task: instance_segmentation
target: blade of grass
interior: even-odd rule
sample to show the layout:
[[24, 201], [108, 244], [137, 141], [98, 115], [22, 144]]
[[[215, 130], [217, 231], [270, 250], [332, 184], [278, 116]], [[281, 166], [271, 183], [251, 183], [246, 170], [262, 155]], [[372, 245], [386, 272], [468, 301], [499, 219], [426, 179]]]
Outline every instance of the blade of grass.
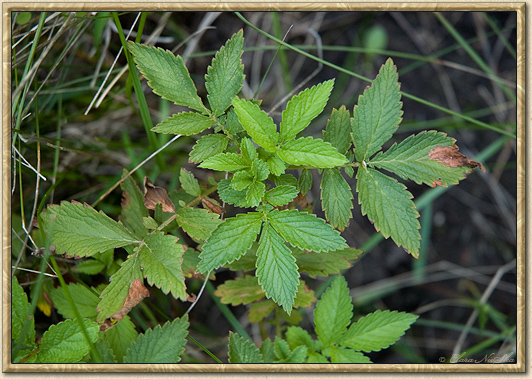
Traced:
[[[293, 88], [288, 64], [285, 49], [280, 49], [278, 53], [279, 55], [279, 61], [281, 65], [281, 70], [286, 92], [290, 92]], [[272, 12], [271, 16], [272, 18], [272, 26], [275, 34], [277, 38], [281, 39], [283, 38], [279, 16], [279, 12]]]

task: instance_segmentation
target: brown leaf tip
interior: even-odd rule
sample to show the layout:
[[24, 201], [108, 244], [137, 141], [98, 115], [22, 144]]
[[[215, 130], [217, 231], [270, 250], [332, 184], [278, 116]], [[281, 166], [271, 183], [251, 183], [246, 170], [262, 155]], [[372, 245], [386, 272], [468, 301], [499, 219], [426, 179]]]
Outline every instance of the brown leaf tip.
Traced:
[[163, 212], [170, 213], [175, 213], [175, 209], [174, 205], [168, 196], [167, 192], [164, 188], [156, 186], [152, 183], [148, 177], [145, 177], [144, 180], [145, 191], [144, 196], [144, 203], [147, 209], [155, 210], [156, 203], [161, 203]]
[[486, 171], [482, 164], [474, 160], [469, 159], [458, 151], [459, 149], [457, 145], [450, 146], [437, 146], [432, 149], [429, 153], [429, 159], [436, 160], [446, 166], [455, 168], [456, 167], [468, 167], [472, 168], [479, 167], [483, 172], [487, 172]]

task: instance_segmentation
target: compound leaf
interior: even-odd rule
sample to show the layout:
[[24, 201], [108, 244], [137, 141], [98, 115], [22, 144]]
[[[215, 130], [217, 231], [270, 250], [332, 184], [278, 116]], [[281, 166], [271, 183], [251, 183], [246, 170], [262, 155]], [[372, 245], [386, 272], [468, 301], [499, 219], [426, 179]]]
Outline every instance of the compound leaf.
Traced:
[[184, 246], [178, 243], [177, 237], [160, 233], [155, 234], [150, 234], [146, 236], [138, 251], [145, 277], [150, 285], [154, 285], [161, 289], [163, 293], [168, 294], [170, 291], [174, 297], [183, 300], [187, 298], [185, 281], [181, 266], [183, 261], [182, 256], [184, 252]]
[[239, 120], [244, 128], [257, 144], [270, 152], [274, 152], [278, 141], [278, 135], [276, 126], [271, 118], [257, 105], [249, 101], [237, 98], [234, 98], [232, 102], [234, 109], [238, 116]]
[[152, 88], [154, 93], [165, 99], [173, 102], [179, 105], [187, 106], [202, 113], [207, 114], [208, 112], [197, 94], [196, 89], [182, 58], [180, 56], [176, 56], [170, 51], [134, 43], [128, 41], [128, 48], [133, 55], [136, 64], [141, 73], [145, 76], [148, 81], [148, 85]]
[[198, 166], [202, 168], [206, 168], [218, 171], [226, 171], [233, 172], [241, 170], [250, 167], [245, 162], [241, 156], [235, 153], [222, 153], [215, 156], [208, 158]]
[[396, 244], [405, 248], [407, 252], [417, 258], [419, 254], [420, 242], [421, 237], [419, 233], [420, 225], [418, 220], [419, 214], [415, 208], [411, 193], [409, 193], [404, 185], [372, 168], [360, 166], [357, 172], [357, 190], [361, 207], [362, 214], [367, 216], [374, 224], [377, 231], [380, 231], [385, 238], [389, 238], [391, 236]]
[[213, 120], [207, 116], [194, 112], [182, 112], [173, 115], [166, 119], [150, 130], [154, 132], [168, 134], [176, 134], [185, 135], [185, 136], [198, 134], [213, 125]]
[[344, 155], [340, 154], [331, 144], [320, 139], [313, 139], [311, 136], [290, 141], [281, 146], [280, 150], [277, 153], [282, 160], [289, 164], [310, 166], [318, 168], [329, 168], [344, 165], [347, 161]]
[[146, 333], [139, 335], [137, 339], [131, 345], [124, 358], [124, 363], [176, 363], [180, 361], [186, 343], [187, 331], [189, 325], [188, 318], [188, 314], [183, 317], [174, 319], [176, 320], [166, 322], [162, 327], [159, 325], [152, 329], [147, 330]]
[[342, 232], [348, 224], [352, 216], [351, 210], [353, 207], [353, 196], [350, 185], [346, 181], [338, 169], [325, 169], [321, 181], [321, 191], [322, 209], [324, 210], [326, 218], [332, 226], [337, 228]]
[[385, 310], [385, 311], [378, 310], [361, 318], [355, 323], [351, 325], [347, 331], [338, 341], [341, 346], [348, 347], [355, 350], [367, 352], [376, 351], [386, 348], [396, 342], [419, 316], [402, 312]]
[[354, 108], [351, 124], [353, 140], [355, 145], [355, 154], [358, 162], [367, 161], [372, 155], [378, 151], [385, 142], [389, 140], [398, 127], [402, 116], [400, 86], [398, 82], [398, 74], [392, 60], [389, 58], [381, 68], [378, 75], [369, 88], [364, 91], [363, 95], [359, 96], [358, 103]]
[[288, 242], [293, 246], [306, 250], [318, 252], [323, 252], [342, 249], [347, 247], [345, 240], [341, 237], [339, 232], [335, 230], [322, 219], [316, 217], [315, 215], [295, 210], [286, 210], [282, 211], [274, 210], [268, 214], [268, 218], [273, 228]]
[[439, 146], [449, 146], [454, 145], [455, 140], [444, 133], [433, 131], [425, 131], [415, 135], [410, 136], [398, 144], [396, 143], [389, 148], [385, 153], [379, 152], [368, 164], [381, 168], [394, 173], [403, 179], [408, 179], [413, 180], [418, 184], [426, 184], [432, 186], [439, 185], [443, 187], [450, 185], [457, 184], [461, 179], [465, 178], [465, 174], [471, 171], [470, 167], [466, 166], [450, 167], [430, 158], [430, 152], [435, 148]]
[[283, 143], [292, 139], [300, 132], [308, 126], [312, 120], [322, 112], [328, 100], [334, 85], [334, 79], [332, 79], [306, 89], [290, 99], [285, 110], [282, 113], [282, 121], [280, 125], [280, 142]]
[[259, 349], [253, 342], [240, 336], [236, 333], [230, 332], [229, 337], [229, 346], [228, 357], [229, 363], [263, 363], [263, 359]]
[[260, 231], [262, 220], [262, 214], [257, 212], [251, 212], [246, 214], [240, 214], [235, 217], [224, 220], [211, 234], [207, 239], [203, 247], [203, 250], [200, 255], [200, 261], [197, 272], [204, 273], [234, 261], [244, 254], [251, 246]]
[[192, 162], [198, 163], [223, 152], [227, 147], [229, 141], [228, 137], [222, 134], [209, 134], [202, 137], [197, 141], [189, 155], [189, 160]]
[[243, 68], [241, 57], [243, 50], [243, 31], [241, 30], [230, 38], [223, 47], [222, 46], [213, 59], [211, 65], [207, 69], [207, 73], [205, 77], [205, 86], [208, 92], [207, 97], [213, 114], [217, 117], [222, 114], [231, 104], [232, 98], [238, 94], [242, 88], [244, 79]]
[[274, 188], [266, 192], [265, 197], [265, 201], [274, 206], [280, 206], [285, 205], [292, 201], [298, 194], [298, 190], [294, 186], [286, 185], [282, 185]]
[[269, 223], [265, 223], [261, 235], [257, 252], [257, 268], [256, 275], [267, 297], [272, 299], [284, 309], [289, 315], [291, 312], [299, 281], [299, 274], [297, 266], [289, 248], [285, 244], [283, 240], [272, 227]]
[[352, 317], [352, 311], [353, 307], [349, 293], [347, 283], [341, 274], [335, 279], [331, 285], [322, 296], [318, 302], [314, 314], [314, 321], [316, 333], [319, 339], [326, 347], [337, 341], [340, 336], [345, 333]]
[[83, 257], [106, 251], [113, 248], [126, 246], [139, 242], [123, 225], [113, 220], [102, 212], [98, 212], [87, 204], [82, 204], [76, 201], [70, 202], [63, 201], [60, 205], [50, 205], [41, 215], [45, 232], [51, 239], [52, 244], [56, 246], [56, 254], [68, 253], [69, 255]]

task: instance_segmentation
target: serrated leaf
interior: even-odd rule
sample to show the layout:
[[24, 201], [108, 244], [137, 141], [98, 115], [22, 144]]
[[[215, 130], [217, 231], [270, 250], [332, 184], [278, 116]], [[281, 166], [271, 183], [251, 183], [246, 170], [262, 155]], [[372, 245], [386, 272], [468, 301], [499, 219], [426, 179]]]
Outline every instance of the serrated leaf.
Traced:
[[265, 184], [262, 182], [253, 181], [249, 187], [248, 188], [246, 194], [246, 204], [250, 207], [254, 207], [258, 206], [261, 200], [265, 193]]
[[108, 342], [118, 362], [122, 363], [127, 350], [131, 344], [135, 341], [138, 336], [135, 326], [128, 315], [125, 315], [123, 319], [121, 320], [111, 328], [101, 333], [103, 340]]
[[357, 351], [347, 348], [343, 348], [334, 346], [330, 348], [331, 363], [352, 363], [357, 364], [372, 363], [370, 359], [359, 351]]
[[398, 144], [396, 143], [389, 148], [385, 153], [379, 152], [368, 164], [394, 173], [403, 179], [408, 179], [413, 180], [418, 184], [426, 184], [432, 186], [436, 183], [441, 186], [445, 187], [456, 184], [462, 179], [465, 178], [465, 174], [471, 171], [469, 166], [451, 167], [445, 165], [436, 160], [430, 159], [429, 153], [434, 148], [438, 146], [449, 146], [454, 145], [455, 140], [449, 137], [444, 133], [433, 131], [425, 131], [415, 135], [410, 136]]
[[397, 71], [392, 60], [389, 58], [381, 68], [378, 75], [370, 87], [364, 91], [363, 95], [359, 96], [358, 103], [354, 108], [351, 124], [353, 139], [355, 146], [355, 154], [358, 162], [362, 162], [367, 160], [375, 153], [380, 150], [383, 144], [390, 139], [401, 121], [402, 113], [401, 108], [402, 104], [400, 100], [401, 97]]
[[305, 212], [300, 212], [296, 210], [288, 210], [282, 211], [274, 210], [268, 214], [268, 218], [273, 228], [287, 241], [293, 246], [301, 249], [318, 252], [323, 252], [342, 249], [347, 247], [345, 240], [341, 237], [339, 232], [335, 230], [323, 220]]
[[340, 345], [364, 352], [379, 351], [390, 346], [398, 340], [418, 317], [417, 315], [401, 312], [384, 310], [384, 311], [378, 310], [359, 319], [356, 323], [352, 324], [348, 330], [338, 341]]
[[82, 204], [78, 202], [68, 202], [64, 201], [59, 205], [50, 205], [41, 215], [45, 232], [50, 236], [52, 244], [56, 246], [56, 254], [61, 254], [68, 253], [69, 255], [83, 257], [106, 251], [113, 248], [127, 246], [138, 242], [138, 240], [121, 224], [110, 218], [102, 212], [98, 212], [87, 204]]
[[272, 301], [267, 299], [267, 300], [252, 303], [248, 313], [248, 317], [250, 321], [256, 323], [262, 321], [266, 317], [272, 313], [272, 312], [279, 306]]
[[267, 179], [270, 172], [267, 164], [263, 161], [259, 159], [255, 159], [257, 160], [254, 160], [251, 166], [251, 172], [252, 172], [255, 179], [255, 181], [263, 181]]
[[278, 337], [276, 337], [273, 345], [276, 358], [277, 362], [283, 362], [289, 357], [291, 353], [291, 349], [286, 341]]
[[347, 159], [335, 149], [331, 144], [320, 139], [313, 139], [311, 136], [290, 141], [281, 146], [277, 153], [282, 160], [288, 164], [310, 166], [317, 168], [330, 168], [343, 165], [347, 162]]
[[181, 268], [184, 249], [183, 245], [178, 243], [178, 239], [174, 236], [161, 233], [151, 234], [146, 236], [138, 251], [144, 275], [150, 285], [154, 285], [161, 289], [163, 293], [168, 294], [170, 291], [174, 297], [183, 300], [187, 299], [186, 287], [183, 273]]
[[229, 334], [229, 344], [228, 359], [229, 363], [263, 363], [262, 355], [258, 347], [251, 341], [242, 337], [235, 333], [231, 332]]
[[[146, 228], [144, 227], [142, 219], [148, 216], [148, 210], [144, 205], [143, 195], [142, 193], [130, 175], [119, 185], [123, 191], [121, 204], [122, 210], [120, 216], [120, 220], [124, 225], [128, 229], [138, 238], [141, 239], [147, 232]], [[122, 178], [126, 177], [128, 171], [124, 169], [123, 171]]]
[[337, 149], [339, 153], [346, 154], [346, 153], [351, 145], [350, 131], [351, 133], [350, 115], [346, 107], [342, 105], [338, 110], [334, 109], [323, 133], [323, 140], [329, 143]]
[[281, 174], [283, 175], [270, 177], [271, 180], [272, 178], [276, 186], [287, 185], [295, 187], [297, 186], [297, 180], [293, 175], [289, 174]]
[[205, 86], [208, 92], [207, 96], [211, 109], [215, 116], [221, 115], [231, 104], [231, 99], [239, 93], [243, 86], [244, 76], [243, 72], [244, 68], [241, 61], [241, 56], [243, 52], [243, 31], [241, 30], [230, 38], [220, 49], [216, 54], [207, 70], [207, 74], [205, 77]]
[[99, 339], [94, 345], [95, 348], [98, 353], [101, 360], [101, 363], [117, 363], [117, 360], [110, 346], [109, 342]]
[[316, 253], [309, 253], [295, 254], [297, 264], [300, 272], [304, 272], [313, 278], [320, 276], [327, 277], [334, 274], [340, 274], [341, 271], [352, 267], [351, 261], [357, 260], [364, 251], [351, 248], [345, 248], [345, 249], [334, 251], [330, 251], [326, 254]]
[[218, 214], [209, 212], [205, 209], [193, 208], [182, 208], [177, 211], [176, 220], [181, 228], [194, 239], [202, 241], [207, 239], [212, 232], [221, 222]]
[[263, 341], [260, 347], [260, 351], [263, 357], [264, 363], [274, 363], [275, 357], [274, 349], [274, 345], [272, 341], [268, 338], [267, 339]]
[[237, 98], [234, 98], [232, 102], [234, 109], [238, 116], [240, 122], [244, 128], [257, 144], [270, 152], [274, 152], [279, 138], [276, 126], [271, 118], [257, 105], [252, 102]]
[[269, 171], [274, 175], [279, 176], [285, 173], [287, 166], [285, 162], [281, 160], [277, 154], [273, 154], [266, 158], [266, 162], [269, 168]]
[[419, 215], [412, 200], [413, 197], [403, 184], [399, 183], [395, 180], [373, 169], [360, 166], [357, 172], [357, 191], [359, 194], [359, 203], [361, 207], [362, 214], [367, 216], [374, 224], [377, 231], [380, 231], [385, 238], [389, 238], [391, 236], [396, 244], [405, 248], [409, 254], [418, 257], [421, 237], [419, 233], [420, 225], [418, 219]]
[[197, 180], [192, 173], [183, 168], [181, 168], [180, 172], [180, 176], [179, 180], [184, 191], [191, 195], [196, 197], [201, 195], [201, 190]]
[[218, 286], [215, 292], [215, 295], [220, 297], [223, 304], [230, 304], [234, 306], [244, 304], [248, 304], [264, 298], [265, 294], [260, 285], [257, 277], [248, 275], [232, 280], [228, 280], [223, 284]]
[[25, 337], [20, 342], [28, 347], [19, 351], [19, 356], [26, 355], [30, 353], [32, 349], [36, 346], [35, 341], [35, 324], [34, 315], [28, 314], [31, 307], [26, 294], [18, 282], [17, 277], [12, 277], [11, 294], [11, 337], [14, 342], [17, 342], [23, 332], [25, 320], [29, 323], [29, 325]]
[[213, 120], [207, 116], [194, 112], [182, 112], [173, 115], [163, 121], [150, 130], [157, 133], [183, 135], [187, 136], [198, 134], [213, 125]]
[[93, 259], [86, 259], [74, 267], [74, 270], [80, 273], [86, 274], [89, 275], [95, 275], [101, 272], [106, 268], [106, 264], [103, 262]]
[[231, 187], [237, 191], [241, 191], [249, 187], [253, 182], [253, 176], [250, 172], [246, 171], [241, 171], [236, 173], [235, 173], [231, 181]]
[[341, 232], [346, 228], [352, 216], [351, 210], [353, 207], [353, 196], [350, 185], [346, 181], [338, 169], [325, 169], [321, 181], [321, 191], [322, 209], [324, 210], [326, 218], [332, 226], [338, 228]]
[[[75, 303], [77, 309], [82, 318], [95, 319], [98, 314], [96, 307], [100, 299], [96, 293], [81, 284], [75, 283], [71, 283], [67, 285], [67, 289]], [[76, 315], [69, 302], [62, 287], [58, 287], [50, 290], [50, 296], [58, 312], [66, 319], [75, 319]]]
[[274, 206], [280, 206], [285, 205], [292, 201], [298, 194], [298, 190], [295, 187], [287, 185], [282, 185], [274, 188], [266, 192], [265, 197], [265, 201]]
[[311, 352], [309, 355], [307, 362], [308, 363], [330, 363], [328, 359], [323, 355], [319, 353], [315, 352]]
[[158, 229], [159, 225], [152, 217], [144, 217], [143, 219], [143, 223], [146, 228], [150, 230]]
[[[77, 320], [67, 320], [52, 326], [44, 333], [37, 357], [41, 363], [75, 363], [80, 361], [90, 350], [90, 346], [84, 335], [82, 329]], [[83, 324], [91, 343], [95, 343], [98, 337], [99, 325], [96, 323], [87, 319], [83, 319]]]
[[166, 322], [162, 327], [158, 324], [155, 328], [147, 330], [144, 334], [139, 335], [137, 339], [131, 345], [124, 358], [124, 363], [176, 363], [180, 361], [186, 343], [187, 331], [189, 324], [187, 314], [183, 317]]
[[294, 308], [305, 307], [309, 307], [317, 301], [314, 291], [308, 288], [304, 281], [300, 279], [295, 299], [294, 300]]
[[298, 183], [298, 188], [302, 195], [306, 195], [306, 194], [312, 187], [312, 182], [313, 180], [311, 171], [307, 169], [303, 169], [297, 183]]
[[314, 319], [315, 329], [319, 339], [326, 347], [337, 341], [340, 336], [345, 333], [352, 317], [352, 311], [353, 307], [348, 288], [347, 283], [341, 274], [333, 282], [318, 302], [314, 314]]
[[235, 111], [234, 108], [231, 107], [227, 112], [226, 124], [226, 128], [229, 133], [233, 135], [235, 135], [240, 132], [245, 131], [244, 130], [238, 118], [238, 116]]
[[253, 162], [257, 160], [258, 158], [258, 154], [256, 149], [253, 143], [249, 138], [246, 137], [241, 140], [240, 147], [241, 153], [244, 160], [249, 166], [251, 166]]
[[99, 312], [96, 321], [100, 323], [120, 310], [124, 301], [128, 295], [130, 286], [134, 280], [143, 278], [140, 268], [140, 261], [137, 254], [135, 254], [125, 261], [117, 271], [111, 276], [109, 285], [104, 289], [100, 295], [101, 300], [96, 307]]
[[233, 172], [241, 170], [249, 167], [244, 161], [240, 155], [233, 153], [223, 153], [207, 159], [198, 166], [202, 168], [206, 168], [218, 171], [226, 171]]
[[322, 112], [328, 100], [334, 85], [334, 78], [307, 89], [292, 97], [288, 103], [286, 108], [282, 113], [282, 121], [280, 125], [280, 142], [283, 143], [292, 139], [309, 125], [312, 120]]
[[305, 360], [307, 355], [307, 347], [305, 346], [300, 346], [296, 347], [284, 361], [284, 362], [289, 363], [304, 363]]
[[229, 141], [228, 137], [222, 134], [209, 134], [202, 137], [197, 141], [189, 155], [189, 160], [192, 162], [198, 163], [203, 161], [211, 157], [221, 153], [226, 149]]
[[262, 214], [257, 212], [251, 212], [246, 214], [240, 214], [233, 218], [226, 219], [213, 231], [204, 244], [203, 250], [200, 255], [200, 261], [197, 272], [204, 273], [236, 260], [247, 251], [255, 240], [260, 230], [262, 223]]
[[288, 342], [289, 346], [292, 350], [299, 346], [306, 346], [308, 351], [314, 350], [314, 342], [312, 338], [308, 332], [300, 327], [291, 326], [287, 328], [286, 335], [286, 341]]
[[200, 98], [197, 94], [196, 89], [182, 58], [180, 56], [176, 56], [170, 51], [129, 42], [128, 49], [133, 55], [136, 64], [140, 72], [145, 76], [148, 81], [148, 85], [152, 88], [154, 93], [176, 104], [185, 106], [203, 113], [208, 113]]
[[272, 299], [284, 309], [289, 315], [291, 312], [299, 281], [299, 274], [295, 259], [281, 237], [275, 231], [267, 222], [263, 227], [257, 252], [257, 268], [256, 275], [267, 297]]
[[238, 191], [232, 188], [230, 179], [222, 179], [218, 184], [218, 193], [221, 200], [227, 203], [235, 205], [239, 207], [247, 207], [246, 195], [246, 191]]

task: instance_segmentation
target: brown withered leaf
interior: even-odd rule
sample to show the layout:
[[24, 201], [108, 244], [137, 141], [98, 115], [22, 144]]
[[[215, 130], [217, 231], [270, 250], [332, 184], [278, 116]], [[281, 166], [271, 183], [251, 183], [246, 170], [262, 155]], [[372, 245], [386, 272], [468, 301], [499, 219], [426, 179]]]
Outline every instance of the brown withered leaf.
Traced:
[[120, 321], [129, 313], [131, 309], [142, 301], [146, 297], [150, 296], [148, 289], [143, 285], [143, 281], [139, 279], [135, 279], [131, 284], [129, 289], [129, 293], [123, 303], [121, 309], [105, 320], [103, 324], [100, 327], [100, 331], [105, 331], [115, 324]]
[[155, 210], [156, 203], [161, 203], [163, 212], [171, 213], [175, 213], [175, 209], [174, 205], [168, 196], [167, 192], [164, 188], [156, 186], [150, 181], [148, 177], [145, 177], [144, 180], [145, 193], [144, 194], [144, 203], [147, 209]]
[[[436, 160], [446, 166], [451, 167], [468, 167], [472, 168], [479, 167], [483, 172], [487, 172], [486, 171], [482, 164], [476, 161], [469, 159], [464, 155], [457, 151], [460, 150], [456, 144], [451, 146], [437, 146], [429, 152], [429, 159]], [[433, 186], [438, 185], [436, 181]]]
[[210, 210], [210, 211], [219, 215], [223, 213], [224, 211], [224, 209], [217, 204], [213, 203], [215, 202], [215, 200], [208, 198], [202, 198], [201, 200], [204, 207]]

